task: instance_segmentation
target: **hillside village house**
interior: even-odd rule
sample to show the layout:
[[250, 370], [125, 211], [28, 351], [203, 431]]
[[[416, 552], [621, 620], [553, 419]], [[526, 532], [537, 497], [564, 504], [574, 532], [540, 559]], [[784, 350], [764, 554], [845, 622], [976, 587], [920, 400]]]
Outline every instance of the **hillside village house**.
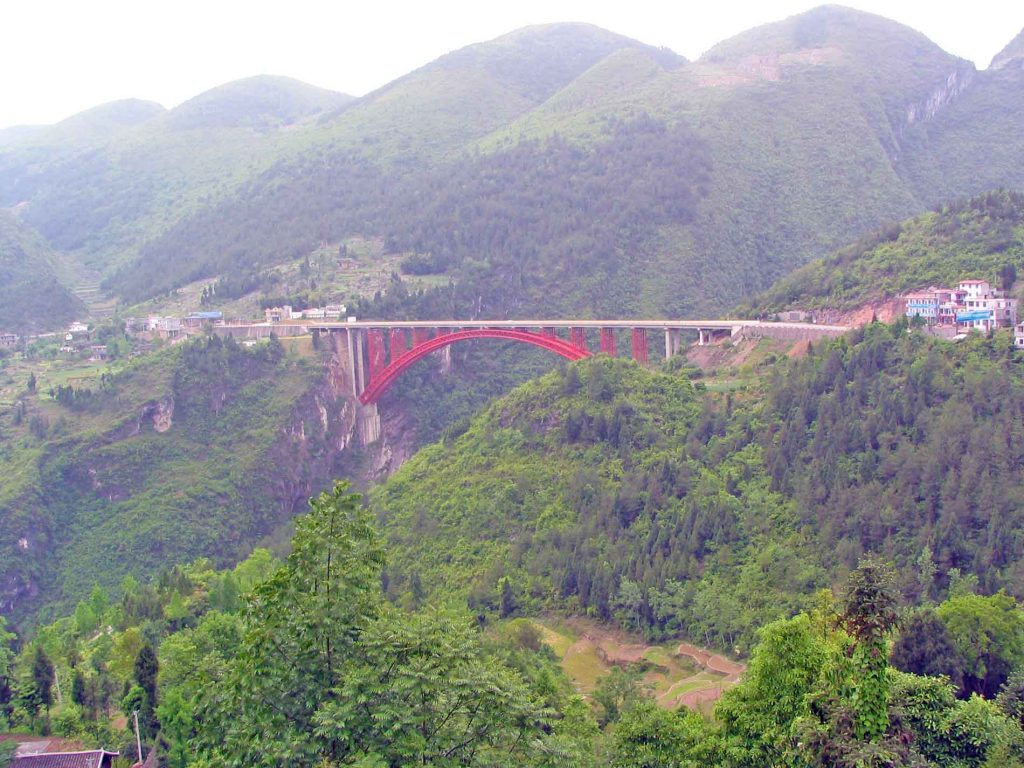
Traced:
[[0, 333], [0, 348], [12, 348], [16, 347], [19, 341], [19, 336], [12, 333]]
[[147, 329], [163, 339], [171, 340], [179, 338], [182, 334], [182, 319], [175, 317], [171, 317], [149, 316], [147, 323]]
[[264, 309], [265, 323], [280, 323], [287, 320], [308, 319], [320, 320], [339, 319], [346, 313], [346, 306], [342, 304], [334, 304], [321, 307], [313, 307], [298, 311], [289, 305]]
[[974, 330], [987, 332], [997, 328], [1017, 326], [1017, 300], [1009, 297], [1005, 292], [993, 288], [987, 281], [974, 279], [961, 280], [956, 289], [933, 286], [925, 290], [909, 293], [903, 297], [906, 305], [905, 313], [908, 318], [921, 317], [928, 325], [955, 326], [957, 331], [964, 333]]
[[68, 328], [65, 335], [65, 341], [69, 342], [76, 341], [88, 340], [91, 336], [88, 325], [80, 322], [73, 322]]

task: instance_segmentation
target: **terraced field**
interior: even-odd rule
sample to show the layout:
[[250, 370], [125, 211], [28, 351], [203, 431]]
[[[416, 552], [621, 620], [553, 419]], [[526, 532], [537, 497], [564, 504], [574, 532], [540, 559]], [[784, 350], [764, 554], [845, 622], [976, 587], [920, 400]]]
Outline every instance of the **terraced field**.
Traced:
[[591, 694], [600, 679], [616, 667], [642, 672], [642, 682], [661, 707], [669, 709], [685, 706], [701, 710], [708, 710], [725, 690], [736, 683], [745, 669], [744, 665], [690, 644], [673, 642], [660, 645], [648, 645], [621, 631], [584, 619], [533, 621], [544, 641], [560, 659], [563, 668], [583, 695]]

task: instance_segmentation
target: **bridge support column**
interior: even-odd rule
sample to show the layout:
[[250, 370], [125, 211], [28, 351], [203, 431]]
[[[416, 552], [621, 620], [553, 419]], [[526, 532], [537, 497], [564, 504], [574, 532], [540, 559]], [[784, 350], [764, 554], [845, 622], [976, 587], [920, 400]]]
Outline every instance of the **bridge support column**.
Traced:
[[384, 336], [382, 329], [371, 328], [367, 330], [367, 343], [369, 363], [369, 378], [371, 383], [376, 378], [386, 365], [385, 359]]
[[668, 360], [678, 354], [680, 347], [680, 331], [676, 328], [665, 328], [665, 359]]
[[365, 369], [363, 347], [364, 349], [364, 332], [361, 330], [351, 330], [348, 332], [349, 340], [349, 349], [350, 357], [354, 363], [352, 367], [354, 378], [354, 392], [357, 397], [362, 394], [366, 387], [368, 379]]
[[575, 347], [582, 350], [586, 350], [587, 347], [584, 328], [580, 327], [572, 327], [570, 330], [570, 343]]
[[710, 342], [709, 341], [710, 334], [706, 333], [704, 329], [698, 329], [698, 346], [703, 346]]
[[394, 360], [406, 351], [407, 347], [405, 330], [402, 328], [391, 328], [389, 336], [390, 360]]
[[425, 328], [414, 328], [412, 334], [412, 344], [414, 348], [420, 345], [429, 339], [429, 330]]
[[[441, 374], [449, 373], [452, 367], [452, 350], [451, 346], [445, 346], [440, 350], [441, 364]], [[448, 334], [454, 329], [446, 328], [437, 328], [435, 331], [435, 338]]]
[[368, 405], [360, 406], [358, 410], [358, 434], [361, 445], [366, 446], [379, 440], [382, 432], [381, 421], [379, 411], [376, 403]]
[[616, 341], [615, 330], [612, 328], [601, 328], [600, 335], [600, 349], [601, 353], [606, 354], [612, 357], [616, 357]]
[[631, 336], [632, 346], [632, 358], [639, 363], [644, 364], [648, 363], [648, 342], [646, 328], [633, 328]]

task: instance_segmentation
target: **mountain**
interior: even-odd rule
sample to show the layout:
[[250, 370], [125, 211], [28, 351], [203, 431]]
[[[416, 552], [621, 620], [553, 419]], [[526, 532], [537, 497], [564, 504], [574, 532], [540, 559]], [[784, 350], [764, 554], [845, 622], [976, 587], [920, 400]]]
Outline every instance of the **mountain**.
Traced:
[[[411, 271], [437, 274], [456, 287], [428, 304], [502, 316], [536, 311], [692, 315], [720, 312], [795, 268], [880, 226], [961, 195], [1024, 184], [1019, 71], [1004, 66], [978, 73], [971, 64], [945, 53], [919, 33], [887, 19], [837, 6], [825, 6], [727, 39], [694, 62], [585, 24], [533, 26], [449, 54], [360, 99], [348, 100], [281, 78], [253, 78], [217, 88], [136, 127], [106, 146], [67, 150], [60, 163], [38, 163], [39, 148], [0, 150], [0, 202], [25, 205], [23, 216], [55, 246], [107, 274], [106, 288], [133, 303], [197, 280], [223, 279], [223, 298], [273, 282], [273, 268], [349, 238], [381, 238]], [[1013, 59], [1013, 43], [996, 63]]]
[[[344, 109], [318, 126], [335, 143], [280, 163], [146, 245], [108, 285], [133, 301], [191, 280], [227, 275], [235, 283], [254, 284], [276, 264], [301, 257], [317, 244], [356, 235], [381, 237], [415, 269], [447, 275], [457, 286], [447, 305], [500, 316], [540, 311], [690, 315], [719, 312], [795, 268], [888, 221], [923, 211], [934, 195], [932, 177], [943, 176], [946, 199], [975, 190], [980, 156], [1000, 132], [986, 126], [985, 103], [1007, 88], [939, 48], [915, 31], [874, 15], [828, 5], [725, 41], [695, 63], [579, 25], [532, 28], [451, 54]], [[1024, 168], [1011, 138], [983, 174], [987, 186], [1014, 185]], [[972, 144], [945, 154], [959, 130], [972, 134]], [[1004, 130], [1018, 118], [1011, 101], [1004, 111]], [[173, 265], [173, 254], [192, 255]]]
[[169, 564], [202, 556], [234, 564], [261, 538], [270, 536], [337, 476], [358, 474], [359, 459], [341, 454], [352, 438], [353, 406], [332, 389], [318, 361], [286, 354], [280, 344], [264, 343], [252, 349], [214, 337], [155, 353], [128, 363], [117, 374], [83, 373], [71, 381], [49, 365], [32, 368], [37, 381], [35, 391], [25, 384], [29, 372], [24, 367], [7, 369], [19, 392], [0, 417], [0, 458], [6, 470], [0, 486], [0, 613], [20, 622], [64, 608], [87, 595], [95, 582], [114, 590], [126, 574], [146, 579]]
[[996, 70], [1007, 68], [1024, 68], [1024, 30], [1022, 30], [1004, 49], [994, 57], [990, 65], [989, 69]]
[[[457, 601], [486, 614], [509, 600], [528, 616], [551, 610], [596, 616], [657, 637], [680, 634], [742, 654], [755, 642], [754, 624], [788, 616], [810, 604], [817, 589], [836, 582], [866, 554], [876, 553], [897, 566], [899, 587], [911, 602], [962, 574], [975, 574], [986, 591], [1024, 592], [1020, 493], [1024, 436], [1012, 415], [1024, 404], [1024, 369], [1009, 337], [955, 343], [909, 332], [906, 324], [874, 324], [794, 360], [767, 354], [751, 360], [757, 378], [751, 385], [717, 393], [697, 377], [643, 370], [628, 361], [594, 358], [551, 373], [497, 400], [459, 431], [422, 450], [371, 494], [372, 505], [389, 541], [388, 590], [394, 600]], [[938, 574], [936, 584], [922, 582], [921, 572]]]
[[267, 168], [287, 144], [296, 125], [312, 123], [317, 116], [346, 102], [350, 98], [285, 78], [256, 77], [219, 87], [168, 111], [150, 102], [115, 102], [72, 117], [52, 127], [17, 129], [0, 144], [0, 206], [19, 206], [24, 220], [41, 232], [55, 249], [70, 254], [82, 265], [100, 272], [119, 262], [131, 260], [142, 242], [155, 236], [181, 218], [221, 198], [252, 171]]
[[175, 130], [191, 130], [205, 128], [240, 128], [263, 129], [292, 125], [302, 120], [337, 108], [351, 101], [351, 96], [315, 87], [290, 78], [269, 76], [258, 76], [236, 81], [214, 88], [170, 110], [166, 117], [166, 126]]
[[58, 278], [58, 259], [41, 236], [9, 212], [0, 210], [0, 329], [13, 332], [23, 332], [57, 327], [73, 319], [84, 307]]
[[743, 314], [764, 315], [787, 309], [824, 309], [845, 312], [893, 298], [909, 291], [934, 285], [953, 286], [964, 278], [986, 279], [994, 285], [1002, 285], [1004, 269], [1011, 267], [1018, 273], [1024, 273], [1024, 194], [1001, 190], [959, 201], [906, 221], [886, 226], [850, 245], [794, 271], [742, 309]]
[[132, 128], [161, 114], [166, 110], [157, 103], [134, 99], [126, 99], [101, 105], [77, 114], [51, 126], [18, 126], [0, 130], [0, 146], [8, 144], [23, 144], [31, 141], [34, 145], [55, 148], [65, 145], [80, 145], [104, 140], [126, 128]]

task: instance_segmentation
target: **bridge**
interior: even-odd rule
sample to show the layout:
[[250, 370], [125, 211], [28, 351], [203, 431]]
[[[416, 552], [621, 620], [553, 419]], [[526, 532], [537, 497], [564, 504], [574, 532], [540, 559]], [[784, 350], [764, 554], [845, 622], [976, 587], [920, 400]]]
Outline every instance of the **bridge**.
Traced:
[[852, 329], [848, 326], [738, 320], [614, 320], [537, 319], [527, 320], [372, 321], [328, 322], [301, 323], [310, 331], [328, 339], [343, 372], [345, 390], [358, 399], [361, 407], [359, 436], [364, 444], [375, 442], [380, 436], [380, 421], [376, 403], [402, 373], [419, 360], [433, 353], [448, 355], [452, 344], [477, 339], [493, 339], [526, 343], [549, 351], [569, 360], [579, 360], [598, 352], [614, 357], [619, 353], [620, 338], [628, 342], [630, 356], [642, 365], [649, 362], [652, 335], [663, 334], [665, 360], [680, 352], [683, 332], [696, 333], [699, 346], [734, 336], [764, 336], [794, 340], [812, 339], [842, 335]]

